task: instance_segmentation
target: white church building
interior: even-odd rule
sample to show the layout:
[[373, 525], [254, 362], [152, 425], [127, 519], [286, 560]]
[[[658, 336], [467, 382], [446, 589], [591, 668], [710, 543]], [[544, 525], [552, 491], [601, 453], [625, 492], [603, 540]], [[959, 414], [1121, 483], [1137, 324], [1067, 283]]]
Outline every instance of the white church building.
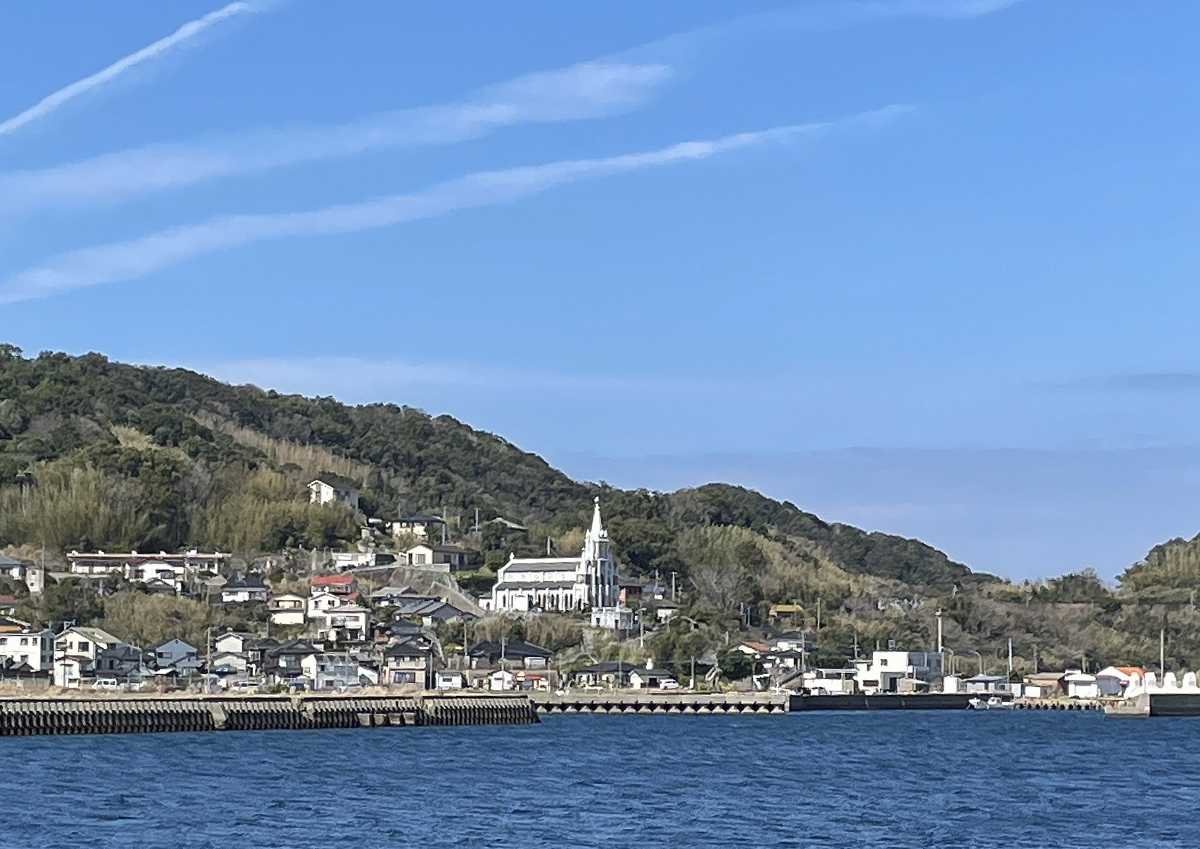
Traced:
[[575, 557], [519, 558], [513, 557], [499, 570], [497, 583], [493, 588], [490, 609], [496, 611], [576, 611], [617, 606], [619, 590], [616, 562], [612, 555], [608, 535], [602, 524], [599, 501], [596, 497], [591, 527], [587, 532], [581, 554]]

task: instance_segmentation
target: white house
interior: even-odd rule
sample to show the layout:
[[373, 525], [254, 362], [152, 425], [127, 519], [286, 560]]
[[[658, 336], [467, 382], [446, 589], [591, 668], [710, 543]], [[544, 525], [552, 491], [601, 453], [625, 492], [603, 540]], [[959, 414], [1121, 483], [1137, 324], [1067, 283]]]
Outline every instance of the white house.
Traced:
[[130, 563], [126, 570], [126, 576], [130, 581], [149, 585], [155, 582], [160, 582], [169, 587], [176, 594], [182, 594], [187, 587], [190, 572], [188, 568], [180, 563], [173, 563], [154, 560]]
[[1099, 671], [1096, 675], [1097, 688], [1101, 696], [1121, 696], [1135, 675], [1144, 680], [1146, 671], [1140, 667], [1123, 667], [1109, 666]]
[[334, 642], [361, 642], [367, 639], [369, 620], [369, 612], [366, 608], [356, 605], [344, 605], [325, 610], [323, 621], [318, 625], [317, 636], [319, 640]]
[[190, 576], [202, 571], [217, 573], [230, 557], [227, 553], [215, 552], [207, 553], [192, 549], [182, 553], [170, 554], [161, 551], [157, 554], [133, 552], [125, 553], [87, 552], [71, 551], [66, 556], [69, 570], [72, 574], [87, 577], [94, 577], [118, 574], [133, 580], [138, 568], [147, 562], [182, 567]]
[[592, 522], [580, 555], [566, 558], [512, 558], [499, 570], [497, 583], [493, 588], [490, 609], [496, 611], [573, 611], [614, 606], [618, 603], [619, 588], [616, 563], [612, 554], [608, 535], [602, 524], [599, 499], [596, 497]]
[[240, 632], [228, 631], [217, 637], [213, 644], [214, 654], [230, 653], [235, 654], [244, 654], [248, 644], [256, 638], [252, 635]]
[[326, 612], [346, 604], [346, 600], [341, 596], [328, 591], [314, 591], [307, 600], [307, 617], [311, 619], [323, 618]]
[[403, 554], [403, 558], [408, 565], [422, 567], [444, 567], [439, 571], [455, 571], [470, 568], [475, 552], [462, 546], [447, 544], [420, 543], [407, 549]]
[[325, 690], [360, 684], [358, 661], [345, 652], [324, 652], [306, 656], [301, 659], [300, 666], [304, 677], [308, 679], [314, 690]]
[[261, 574], [252, 572], [242, 576], [236, 576], [225, 584], [221, 590], [221, 598], [223, 604], [263, 603], [267, 601], [269, 594], [269, 589], [263, 579]]
[[464, 688], [464, 677], [462, 672], [454, 670], [440, 670], [436, 673], [435, 680], [435, 688], [438, 690], [455, 690]]
[[25, 584], [31, 593], [37, 594], [44, 590], [45, 582], [45, 570], [39, 565], [35, 565], [0, 554], [0, 577], [6, 577]]
[[1097, 676], [1084, 673], [1079, 670], [1068, 670], [1063, 682], [1066, 688], [1067, 698], [1092, 699], [1098, 698], [1100, 694], [1099, 686], [1097, 682]]
[[911, 691], [941, 678], [943, 674], [942, 654], [935, 652], [874, 651], [870, 660], [862, 659], [855, 661], [857, 686], [861, 692], [868, 694]]
[[446, 523], [442, 517], [434, 515], [412, 515], [398, 518], [391, 522], [391, 531], [394, 537], [400, 538], [408, 536], [424, 540], [429, 540], [439, 537]]
[[802, 672], [801, 679], [803, 688], [816, 695], [849, 695], [855, 692], [857, 676], [857, 670], [853, 668], [836, 669], [832, 668], [818, 668]]
[[54, 643], [54, 635], [49, 629], [36, 630], [27, 627], [21, 631], [0, 633], [0, 657], [8, 660], [15, 664], [26, 664], [34, 671], [49, 671], [53, 665]]
[[291, 593], [282, 593], [273, 597], [269, 607], [269, 616], [272, 624], [283, 626], [304, 625], [306, 618], [306, 597]]
[[631, 687], [635, 689], [678, 689], [678, 682], [673, 674], [663, 669], [647, 668], [635, 668], [629, 672], [628, 679]]
[[81, 681], [91, 670], [100, 652], [127, 645], [118, 638], [99, 628], [92, 627], [74, 626], [63, 631], [55, 639], [53, 661], [54, 684], [61, 687], [79, 687]]
[[329, 474], [325, 474], [315, 479], [308, 484], [308, 489], [310, 493], [310, 503], [323, 505], [338, 503], [343, 504], [354, 510], [358, 510], [359, 498], [359, 490], [357, 482], [341, 476]]

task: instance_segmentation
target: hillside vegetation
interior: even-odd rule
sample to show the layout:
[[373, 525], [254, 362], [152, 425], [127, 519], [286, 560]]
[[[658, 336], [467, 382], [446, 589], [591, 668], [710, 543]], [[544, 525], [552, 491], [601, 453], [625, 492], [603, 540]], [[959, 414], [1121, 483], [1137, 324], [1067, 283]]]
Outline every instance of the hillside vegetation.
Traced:
[[[834, 664], [852, 650], [893, 641], [912, 648], [932, 648], [936, 609], [945, 610], [946, 640], [962, 658], [978, 650], [993, 672], [1013, 637], [1019, 665], [1028, 669], [1035, 647], [1043, 666], [1144, 662], [1156, 656], [1158, 629], [1167, 627], [1172, 657], [1189, 666], [1200, 658], [1193, 590], [1200, 582], [1200, 542], [1176, 540], [1156, 548], [1112, 590], [1088, 572], [1021, 586], [975, 573], [924, 542], [833, 523], [744, 488], [717, 483], [671, 493], [628, 491], [570, 479], [537, 456], [451, 418], [391, 404], [353, 405], [226, 384], [187, 370], [119, 365], [97, 354], [75, 357], [51, 352], [28, 358], [12, 346], [0, 346], [0, 548], [31, 550], [216, 548], [245, 555], [299, 548], [345, 548], [357, 542], [360, 519], [344, 507], [309, 505], [305, 484], [324, 471], [351, 478], [361, 486], [363, 513], [377, 518], [431, 511], [448, 516], [451, 538], [479, 546], [493, 571], [510, 553], [576, 552], [595, 496], [599, 494], [623, 571], [679, 581], [698, 631], [673, 630], [658, 649], [667, 657], [694, 652], [697, 639], [728, 639], [743, 615], [764, 623], [770, 603], [787, 601], [802, 609], [792, 624], [813, 627], [821, 610], [820, 654]], [[531, 528], [528, 534], [512, 534], [492, 525], [470, 535], [476, 509], [484, 520], [501, 515]], [[490, 571], [485, 571], [471, 588], [485, 589]]]

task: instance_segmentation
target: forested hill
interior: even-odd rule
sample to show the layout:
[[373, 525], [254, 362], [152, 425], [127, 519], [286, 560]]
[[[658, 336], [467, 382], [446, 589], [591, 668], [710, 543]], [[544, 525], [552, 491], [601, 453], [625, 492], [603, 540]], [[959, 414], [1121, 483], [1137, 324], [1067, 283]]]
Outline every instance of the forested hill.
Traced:
[[[808, 565], [833, 577], [867, 576], [941, 587], [973, 579], [968, 569], [921, 542], [825, 522], [795, 507], [737, 487], [716, 484], [666, 495], [575, 482], [537, 456], [451, 418], [391, 404], [348, 406], [330, 398], [311, 398], [225, 384], [188, 370], [123, 365], [95, 353], [77, 357], [52, 352], [29, 358], [12, 346], [0, 346], [0, 545], [167, 550], [192, 545], [245, 552], [345, 544], [357, 539], [356, 519], [346, 511], [309, 507], [304, 485], [316, 475], [330, 471], [362, 485], [362, 506], [367, 515], [387, 518], [403, 512], [446, 511], [463, 531], [478, 511], [485, 520], [499, 515], [529, 525], [540, 536], [561, 537], [586, 524], [592, 495], [600, 494], [623, 562], [636, 571], [687, 570], [691, 559], [728, 559], [734, 568]], [[804, 582], [782, 569], [778, 593], [800, 594]], [[741, 529], [744, 533], [716, 540], [714, 528]]]

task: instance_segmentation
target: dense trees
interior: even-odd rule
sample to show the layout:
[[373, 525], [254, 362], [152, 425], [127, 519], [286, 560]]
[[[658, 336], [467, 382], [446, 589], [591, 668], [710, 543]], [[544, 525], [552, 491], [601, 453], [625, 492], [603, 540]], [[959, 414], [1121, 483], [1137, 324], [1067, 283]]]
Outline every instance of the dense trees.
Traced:
[[[389, 404], [349, 407], [329, 398], [310, 398], [227, 385], [181, 369], [145, 368], [113, 363], [97, 354], [75, 357], [50, 352], [28, 359], [10, 345], [0, 350], [0, 504], [28, 507], [19, 519], [0, 521], [0, 544], [31, 542], [65, 549], [86, 540], [94, 546], [172, 548], [191, 543], [250, 551], [291, 544], [330, 545], [355, 538], [349, 520], [304, 508], [306, 477], [329, 469], [363, 485], [363, 506], [376, 514], [446, 510], [460, 535], [477, 508], [485, 519], [500, 514], [534, 528], [526, 538], [484, 538], [489, 566], [499, 565], [510, 551], [533, 553], [550, 537], [557, 538], [588, 523], [592, 495], [600, 494], [623, 562], [634, 574], [685, 572], [689, 565], [679, 549], [678, 535], [689, 528], [732, 525], [792, 546], [794, 555], [811, 563], [831, 563], [850, 573], [885, 576], [913, 583], [948, 586], [968, 575], [966, 569], [923, 543], [827, 523], [794, 507], [738, 487], [712, 485], [668, 495], [641, 490], [630, 492], [572, 481], [536, 456], [449, 418]], [[34, 518], [53, 502], [62, 503], [52, 518]], [[112, 494], [111, 505], [93, 512], [104, 491]], [[262, 489], [264, 471], [277, 475], [271, 487]], [[63, 483], [73, 473], [82, 477], [74, 486]], [[46, 487], [46, 496], [29, 495]]]

